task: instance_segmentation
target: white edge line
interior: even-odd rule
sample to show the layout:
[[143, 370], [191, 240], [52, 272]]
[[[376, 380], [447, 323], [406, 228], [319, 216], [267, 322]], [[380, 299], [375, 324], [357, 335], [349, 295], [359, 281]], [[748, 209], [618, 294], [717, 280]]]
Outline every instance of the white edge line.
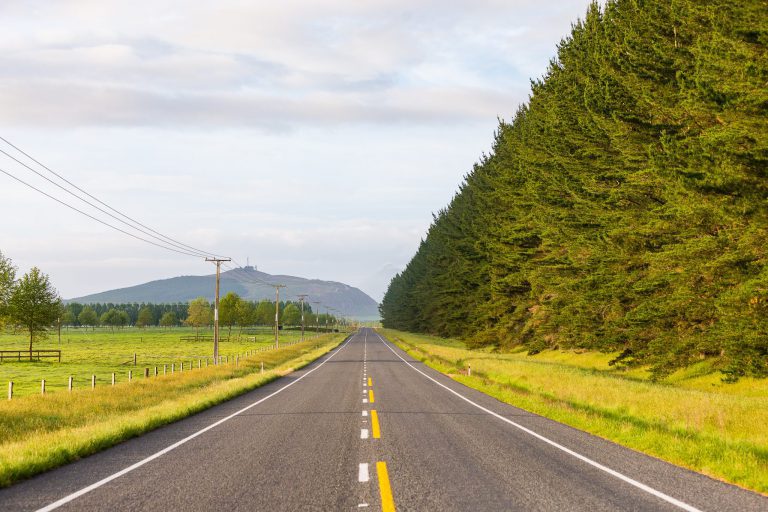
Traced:
[[535, 432], [478, 404], [467, 398], [418, 369], [398, 354], [392, 348], [384, 339], [380, 334], [376, 333], [382, 343], [399, 358], [406, 364], [414, 370], [433, 382], [458, 397], [479, 409], [525, 432], [550, 445], [584, 462], [621, 480], [669, 503], [689, 512], [702, 512], [701, 510], [670, 496], [599, 463]]
[[36, 512], [46, 512], [54, 510], [102, 486], [150, 462], [162, 456], [180, 446], [210, 430], [235, 417], [276, 395], [291, 386], [295, 384], [321, 367], [328, 361], [349, 344], [353, 338], [354, 334], [340, 347], [333, 352], [333, 353], [317, 366], [295, 380], [272, 393], [228, 416], [180, 440], [148, 457], [141, 460], [128, 467], [56, 501], [44, 507], [37, 510]]
[[367, 463], [360, 463], [359, 466], [358, 481], [362, 483], [363, 482], [368, 482], [369, 480], [369, 464]]
[[368, 411], [367, 410], [363, 410], [362, 412], [362, 416], [365, 417], [369, 416], [368, 415]]
[[369, 435], [369, 430], [367, 429], [361, 429], [361, 439], [368, 439]]

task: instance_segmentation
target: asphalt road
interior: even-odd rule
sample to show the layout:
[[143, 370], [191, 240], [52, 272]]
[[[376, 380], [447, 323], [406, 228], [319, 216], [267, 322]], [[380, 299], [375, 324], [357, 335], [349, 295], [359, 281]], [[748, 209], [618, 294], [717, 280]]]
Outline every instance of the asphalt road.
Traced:
[[357, 510], [482, 511], [523, 510], [647, 510], [768, 511], [768, 498], [693, 473], [510, 406], [461, 385], [417, 362], [367, 328], [311, 366], [231, 401], [108, 450], [0, 491], [0, 510], [173, 510], [208, 511]]

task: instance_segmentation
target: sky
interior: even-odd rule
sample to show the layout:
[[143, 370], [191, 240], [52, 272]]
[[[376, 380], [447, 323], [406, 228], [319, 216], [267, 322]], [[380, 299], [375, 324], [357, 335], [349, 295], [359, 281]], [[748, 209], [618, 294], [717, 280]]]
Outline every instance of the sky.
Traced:
[[[152, 229], [197, 248], [249, 262], [265, 272], [339, 281], [358, 287], [380, 301], [392, 276], [409, 262], [437, 211], [446, 206], [471, 168], [490, 148], [499, 119], [511, 120], [519, 105], [527, 100], [532, 79], [543, 76], [559, 42], [586, 10], [590, 0], [445, 0], [209, 1], [5, 0], [0, 3], [0, 135], [87, 192]], [[174, 276], [211, 274], [215, 267], [199, 258], [163, 250], [106, 227], [0, 173], [0, 249], [23, 273], [35, 265], [47, 274], [64, 299]], [[112, 221], [0, 152], [0, 169], [102, 220]], [[0, 149], [23, 159], [1, 140]], [[25, 161], [50, 179], [55, 177]]]

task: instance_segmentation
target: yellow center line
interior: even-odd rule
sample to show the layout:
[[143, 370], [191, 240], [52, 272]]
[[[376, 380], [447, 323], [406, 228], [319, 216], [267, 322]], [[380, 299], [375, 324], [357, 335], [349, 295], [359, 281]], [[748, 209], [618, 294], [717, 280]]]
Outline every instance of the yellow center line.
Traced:
[[374, 394], [373, 390], [370, 390], [370, 388], [368, 393], [369, 395], [369, 403], [374, 403]]
[[370, 377], [368, 377], [367, 382], [369, 387], [372, 386], [372, 378]]
[[378, 415], [376, 410], [371, 410], [371, 415], [372, 435], [374, 439], [380, 438], [380, 427], [379, 422]]
[[382, 512], [395, 512], [395, 507], [387, 469], [386, 463], [380, 460], [376, 465], [381, 498]]

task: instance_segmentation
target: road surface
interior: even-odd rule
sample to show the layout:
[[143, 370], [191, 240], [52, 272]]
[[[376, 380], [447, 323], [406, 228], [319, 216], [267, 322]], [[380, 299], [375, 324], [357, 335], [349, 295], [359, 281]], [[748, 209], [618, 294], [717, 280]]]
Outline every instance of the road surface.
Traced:
[[554, 510], [561, 511], [656, 510], [767, 511], [768, 498], [690, 472], [505, 404], [455, 382], [417, 362], [369, 329], [360, 330], [335, 350], [308, 367], [233, 400], [90, 457], [0, 491], [0, 510], [67, 510], [71, 511], [176, 510], [202, 511], [385, 510], [449, 511]]

